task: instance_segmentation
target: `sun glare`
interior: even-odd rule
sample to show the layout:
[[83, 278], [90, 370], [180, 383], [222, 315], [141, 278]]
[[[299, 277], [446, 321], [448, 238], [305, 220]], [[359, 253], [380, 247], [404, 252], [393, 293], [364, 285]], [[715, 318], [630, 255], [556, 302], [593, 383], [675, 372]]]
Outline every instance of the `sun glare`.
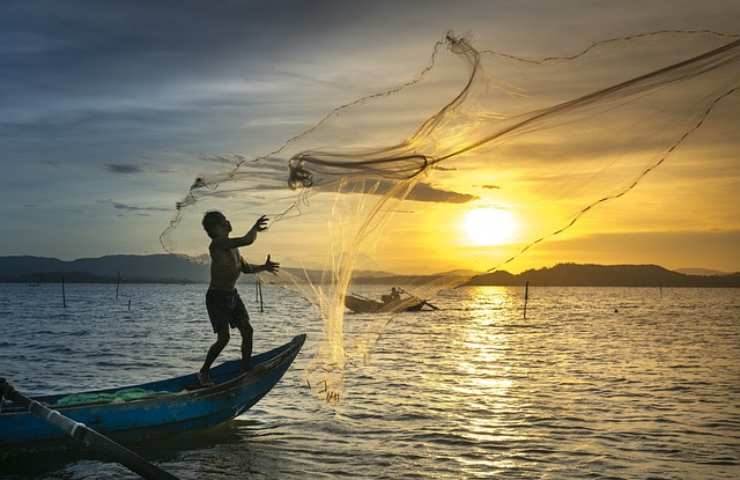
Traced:
[[497, 245], [507, 243], [513, 239], [517, 229], [517, 222], [513, 215], [509, 212], [504, 210], [492, 208], [480, 208], [466, 212], [463, 222], [463, 227], [470, 243], [474, 245], [481, 246]]

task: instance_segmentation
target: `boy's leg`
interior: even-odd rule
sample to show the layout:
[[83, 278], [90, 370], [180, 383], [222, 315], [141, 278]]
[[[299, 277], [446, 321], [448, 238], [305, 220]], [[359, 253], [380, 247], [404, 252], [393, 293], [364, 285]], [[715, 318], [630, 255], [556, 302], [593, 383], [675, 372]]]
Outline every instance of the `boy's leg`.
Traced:
[[242, 355], [241, 368], [242, 372], [247, 371], [249, 368], [253, 345], [253, 329], [247, 319], [240, 323], [239, 328], [242, 338], [242, 346], [241, 344]]
[[208, 351], [204, 364], [200, 371], [200, 378], [209, 382], [208, 373], [211, 366], [221, 352], [228, 343], [230, 338], [228, 322], [223, 324], [217, 334], [218, 336], [216, 342], [212, 344]]
[[235, 295], [234, 314], [233, 318], [235, 323], [232, 325], [239, 329], [242, 339], [242, 344], [241, 346], [242, 352], [241, 371], [243, 372], [249, 369], [253, 343], [253, 331], [249, 319], [249, 315], [243, 302], [237, 292]]

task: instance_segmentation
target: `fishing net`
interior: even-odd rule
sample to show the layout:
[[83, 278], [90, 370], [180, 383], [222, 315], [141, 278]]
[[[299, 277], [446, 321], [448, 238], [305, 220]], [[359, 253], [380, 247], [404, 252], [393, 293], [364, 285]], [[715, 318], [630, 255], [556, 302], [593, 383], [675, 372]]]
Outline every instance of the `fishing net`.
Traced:
[[140, 388], [129, 388], [113, 392], [103, 393], [80, 393], [67, 395], [58, 399], [54, 405], [58, 407], [64, 407], [88, 404], [97, 404], [120, 403], [172, 395], [172, 392], [160, 391], [151, 391]]
[[[344, 339], [345, 297], [359, 277], [373, 278], [372, 271], [423, 272], [450, 270], [448, 274], [407, 276], [407, 291], [427, 300], [441, 289], [463, 284], [471, 274], [454, 269], [455, 264], [489, 271], [511, 264], [524, 256], [537, 260], [537, 245], [553, 237], [572, 234], [583, 215], [632, 191], [642, 180], [669, 158], [692, 159], [700, 155], [710, 161], [712, 154], [702, 142], [692, 142], [692, 135], [709, 119], [719, 126], [740, 122], [735, 92], [740, 84], [740, 42], [738, 36], [704, 31], [663, 31], [601, 41], [569, 55], [534, 58], [475, 48], [468, 39], [449, 34], [434, 45], [429, 63], [405, 83], [342, 105], [265, 155], [250, 157], [243, 155], [221, 156], [234, 165], [227, 170], [199, 175], [178, 207], [176, 215], [161, 240], [169, 252], [200, 253], [205, 239], [199, 224], [203, 212], [215, 208], [226, 212], [234, 225], [250, 225], [263, 213], [275, 220], [268, 237], [255, 243], [251, 257], [269, 252], [286, 267], [278, 278], [283, 286], [299, 292], [319, 308], [325, 337], [307, 372], [309, 383], [322, 398], [338, 400], [347, 363], [363, 360], [393, 315], [377, 315], [367, 325], [367, 335], [355, 336], [352, 345]], [[493, 238], [461, 238], [459, 230], [467, 217], [477, 229], [493, 233]], [[472, 209], [484, 214], [478, 220], [466, 216]], [[389, 310], [404, 310], [403, 302]]]

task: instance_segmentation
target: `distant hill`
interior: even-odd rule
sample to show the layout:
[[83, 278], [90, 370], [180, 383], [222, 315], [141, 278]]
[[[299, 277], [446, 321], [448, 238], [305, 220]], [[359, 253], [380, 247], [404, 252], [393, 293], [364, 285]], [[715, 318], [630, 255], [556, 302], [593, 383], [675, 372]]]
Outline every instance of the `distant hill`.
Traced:
[[689, 275], [717, 276], [718, 275], [727, 275], [729, 272], [725, 272], [716, 270], [701, 268], [681, 268], [674, 271], [681, 273]]
[[[66, 261], [54, 258], [27, 256], [12, 256], [0, 257], [0, 282], [33, 283], [60, 282], [63, 275], [67, 283], [116, 283], [119, 273], [123, 283], [207, 283], [209, 279], [209, 256], [192, 257], [164, 254], [154, 255], [115, 255]], [[296, 268], [284, 268], [283, 270], [301, 280], [307, 277], [313, 282], [321, 282], [322, 272], [315, 270], [304, 271]], [[369, 279], [386, 278], [394, 274], [380, 271], [356, 271], [355, 276]], [[244, 276], [242, 281], [252, 281], [249, 276]]]
[[420, 275], [402, 275], [386, 273], [369, 277], [358, 273], [353, 276], [352, 284], [378, 284], [387, 285], [391, 284], [402, 285], [419, 285], [430, 284], [434, 281], [441, 286], [448, 285], [456, 285], [464, 282], [481, 272], [465, 270], [456, 270], [448, 272]]
[[669, 270], [656, 265], [601, 265], [564, 263], [550, 268], [534, 269], [515, 275], [502, 271], [477, 276], [472, 278], [466, 285], [498, 285], [505, 286], [524, 285], [525, 281], [529, 281], [530, 285], [547, 286], [603, 286], [626, 287], [740, 287], [740, 273], [708, 276], [704, 275], [689, 275]]
[[97, 283], [116, 282], [119, 272], [123, 282], [161, 282], [165, 283], [198, 282], [207, 282], [209, 278], [208, 264], [182, 256], [159, 254], [157, 255], [114, 255], [95, 258], [87, 258], [70, 261], [64, 261], [54, 258], [23, 256], [0, 257], [0, 282], [58, 282], [63, 274], [67, 282], [92, 282]]
[[[427, 284], [450, 285], [464, 283], [468, 285], [523, 285], [526, 280], [532, 285], [569, 286], [735, 287], [740, 287], [740, 273], [709, 275], [687, 274], [668, 270], [662, 267], [653, 265], [583, 265], [567, 263], [555, 267], [529, 270], [517, 275], [502, 271], [475, 276], [477, 272], [462, 270], [426, 275], [400, 275], [379, 271], [355, 271], [353, 279], [353, 284], [371, 284], [422, 285]], [[206, 257], [195, 258], [173, 255], [159, 254], [155, 255], [115, 255], [66, 261], [53, 258], [26, 256], [0, 257], [0, 282], [34, 283], [39, 282], [59, 282], [63, 274], [66, 282], [105, 283], [115, 283], [120, 271], [121, 281], [125, 283], [207, 283], [209, 279], [209, 265]], [[294, 268], [282, 268], [299, 280], [308, 278], [315, 283], [320, 283], [324, 275], [318, 270], [305, 271]], [[241, 281], [248, 282], [253, 281], [253, 276], [244, 276]]]

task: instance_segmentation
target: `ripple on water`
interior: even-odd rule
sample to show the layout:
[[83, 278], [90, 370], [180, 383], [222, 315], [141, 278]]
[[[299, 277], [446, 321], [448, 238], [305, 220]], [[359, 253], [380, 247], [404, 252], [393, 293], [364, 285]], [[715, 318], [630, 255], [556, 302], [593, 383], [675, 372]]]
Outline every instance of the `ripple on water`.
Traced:
[[[179, 436], [143, 449], [151, 459], [184, 479], [278, 478], [282, 479], [325, 478], [453, 479], [468, 478], [636, 478], [739, 479], [740, 411], [740, 324], [735, 313], [740, 306], [740, 290], [663, 289], [661, 302], [645, 301], [652, 289], [531, 288], [527, 321], [521, 318], [521, 289], [495, 288], [458, 289], [441, 294], [434, 304], [443, 309], [421, 315], [403, 314], [389, 322], [367, 361], [350, 361], [342, 403], [335, 410], [313, 398], [302, 376], [322, 334], [315, 314], [294, 315], [306, 310], [305, 301], [265, 290], [268, 309], [262, 314], [252, 307], [253, 285], [242, 287], [255, 330], [255, 352], [268, 349], [303, 331], [310, 332], [306, 347], [279, 385], [244, 416], [212, 431]], [[11, 284], [13, 302], [4, 302], [0, 315], [5, 330], [0, 345], [2, 372], [28, 393], [65, 392], [134, 384], [197, 370], [214, 338], [203, 308], [204, 285], [125, 285], [133, 300], [131, 313], [125, 304], [113, 305], [109, 286], [76, 285], [66, 312], [48, 302], [49, 290]], [[21, 469], [15, 479], [135, 478], [119, 466], [92, 461], [56, 462], [39, 474], [36, 459]], [[348, 337], [362, 335], [371, 318], [350, 315], [347, 320]], [[236, 333], [223, 358], [239, 358], [239, 341]]]

